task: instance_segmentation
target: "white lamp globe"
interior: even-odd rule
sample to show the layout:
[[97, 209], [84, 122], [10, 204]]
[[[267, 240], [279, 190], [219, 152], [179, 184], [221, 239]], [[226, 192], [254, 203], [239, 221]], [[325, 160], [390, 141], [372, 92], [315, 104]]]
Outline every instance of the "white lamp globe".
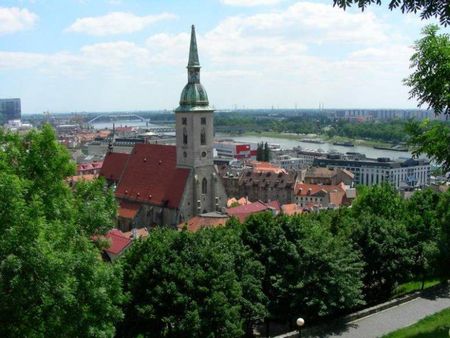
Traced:
[[302, 327], [305, 323], [304, 319], [300, 317], [300, 319], [299, 317], [296, 321], [297, 326]]

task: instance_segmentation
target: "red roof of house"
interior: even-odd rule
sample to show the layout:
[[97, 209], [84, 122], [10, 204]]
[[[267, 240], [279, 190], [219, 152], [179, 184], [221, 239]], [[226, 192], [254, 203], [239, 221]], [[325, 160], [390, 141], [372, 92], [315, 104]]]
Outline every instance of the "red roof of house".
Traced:
[[294, 203], [290, 203], [292, 204], [285, 204], [281, 206], [282, 213], [286, 215], [292, 215], [301, 214], [303, 211], [301, 207]]
[[312, 196], [320, 194], [321, 192], [329, 195], [329, 202], [335, 205], [338, 206], [346, 202], [346, 195], [345, 184], [341, 183], [337, 185], [332, 185], [310, 184], [301, 183], [296, 186], [297, 196]]
[[100, 162], [94, 162], [82, 163], [77, 165], [77, 171], [80, 172], [92, 170], [101, 169], [103, 164], [103, 161], [98, 161]]
[[337, 185], [330, 185], [314, 184], [298, 183], [295, 190], [298, 196], [305, 196], [314, 195], [319, 192], [323, 190], [328, 193], [334, 190], [341, 191], [345, 192], [345, 188], [344, 188], [342, 183]]
[[255, 202], [226, 209], [227, 214], [231, 216], [237, 217], [242, 223], [246, 218], [252, 214], [258, 213], [274, 209], [279, 212], [280, 210], [280, 205], [278, 201], [274, 201], [266, 203], [260, 201]]
[[206, 215], [201, 215], [193, 217], [186, 222], [180, 223], [177, 229], [182, 230], [185, 226], [189, 232], [195, 232], [203, 228], [213, 228], [225, 225], [229, 218], [228, 214], [221, 217], [217, 216], [209, 217]]
[[118, 255], [119, 254], [124, 250], [131, 244], [132, 240], [126, 237], [124, 233], [117, 229], [111, 229], [105, 236], [110, 242], [110, 246], [104, 250], [106, 251], [106, 252], [114, 255]]
[[121, 217], [130, 219], [134, 219], [140, 208], [140, 204], [135, 203], [121, 200], [119, 204], [118, 215]]
[[152, 144], [136, 144], [126, 163], [118, 184], [116, 191], [116, 196], [124, 199], [149, 203], [157, 205], [165, 205], [171, 208], [177, 208], [179, 206], [190, 170], [186, 168], [178, 168], [176, 164], [176, 146]]
[[109, 180], [118, 181], [120, 178], [125, 167], [127, 161], [130, 155], [125, 153], [118, 153], [111, 152], [107, 153], [103, 162], [103, 165], [100, 171], [100, 176], [102, 176]]

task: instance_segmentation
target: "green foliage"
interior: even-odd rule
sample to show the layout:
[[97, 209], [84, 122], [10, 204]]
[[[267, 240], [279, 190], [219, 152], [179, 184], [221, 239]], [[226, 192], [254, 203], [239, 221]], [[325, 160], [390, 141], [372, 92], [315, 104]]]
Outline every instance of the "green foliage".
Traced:
[[234, 228], [203, 230], [196, 233], [180, 232], [164, 229], [152, 231], [146, 240], [135, 243], [124, 259], [124, 289], [131, 297], [125, 308], [125, 318], [120, 335], [133, 337], [137, 335], [143, 335], [147, 337], [239, 337], [252, 328], [251, 324], [265, 317], [265, 295], [261, 292], [260, 279], [263, 267], [252, 258], [252, 253], [242, 245], [238, 234]]
[[339, 120], [330, 126], [326, 133], [329, 137], [340, 136], [355, 139], [362, 139], [396, 143], [405, 142], [407, 139], [407, 134], [405, 131], [405, 121], [399, 120], [394, 120], [387, 122], [376, 121], [372, 122], [373, 121], [359, 123], [342, 120]]
[[271, 158], [271, 151], [267, 142], [260, 142], [262, 143], [258, 143], [257, 148], [256, 160], [259, 161], [269, 162]]
[[393, 295], [396, 297], [402, 296], [413, 292], [418, 291], [432, 287], [437, 285], [441, 283], [441, 279], [437, 278], [429, 278], [431, 279], [421, 280], [415, 280], [400, 284], [395, 290]]
[[[73, 164], [68, 161], [68, 153], [58, 144], [50, 127], [46, 126], [42, 131], [35, 131], [23, 136], [7, 133], [0, 133], [0, 146], [3, 150], [0, 157], [0, 337], [59, 337], [63, 335], [69, 337], [112, 337], [115, 333], [115, 324], [122, 316], [119, 305], [123, 298], [120, 286], [121, 272], [117, 267], [103, 263], [98, 250], [85, 234], [79, 222], [78, 211], [82, 209], [82, 205], [75, 206], [75, 198], [65, 182], [65, 177], [73, 172]], [[87, 195], [85, 203], [90, 203]]]
[[372, 186], [358, 186], [358, 197], [352, 205], [353, 216], [359, 217], [360, 215], [369, 214], [377, 215], [390, 220], [395, 219], [402, 219], [405, 215], [405, 209], [403, 201], [398, 193], [392, 185], [385, 183], [384, 184]]
[[406, 122], [401, 120], [394, 120], [387, 122], [378, 121], [358, 122], [347, 121], [342, 119], [336, 120], [329, 116], [325, 115], [286, 116], [279, 118], [247, 115], [247, 116], [228, 114], [219, 114], [215, 119], [215, 126], [218, 128], [226, 128], [226, 131], [233, 131], [233, 128], [238, 128], [239, 131], [262, 132], [268, 132], [304, 134], [314, 133], [321, 134], [331, 137], [339, 136], [348, 138], [370, 140], [395, 143], [407, 142], [408, 135], [405, 130]]
[[74, 192], [75, 204], [77, 210], [76, 214], [78, 223], [85, 232], [86, 236], [89, 237], [96, 234], [104, 234], [109, 230], [115, 226], [117, 205], [113, 190], [106, 188], [105, 179], [101, 178], [91, 182], [81, 181], [76, 184]]
[[415, 254], [413, 257], [414, 261], [414, 274], [422, 277], [423, 282], [427, 276], [434, 275], [438, 272], [433, 270], [436, 266], [436, 261], [439, 255], [439, 244], [440, 226], [436, 207], [441, 197], [438, 193], [434, 192], [430, 189], [417, 192], [405, 203], [407, 208], [407, 228], [409, 235], [410, 247], [414, 250]]
[[[414, 44], [415, 52], [410, 59], [411, 67], [416, 70], [403, 82], [411, 88], [410, 93], [411, 98], [417, 98], [419, 106], [426, 104], [435, 111], [436, 114], [450, 114], [450, 34], [438, 34], [439, 28], [437, 25], [429, 25], [424, 28], [422, 34], [425, 36]], [[449, 21], [450, 19], [449, 4], [447, 2], [447, 15]]]
[[413, 121], [408, 124], [406, 129], [410, 136], [409, 143], [413, 148], [413, 154], [417, 156], [422, 154], [426, 154], [428, 158], [441, 165], [446, 170], [450, 170], [450, 125], [425, 120], [421, 122]]
[[242, 237], [245, 244], [249, 245], [265, 268], [265, 273], [263, 281], [263, 289], [269, 300], [269, 310], [272, 318], [284, 321], [296, 318], [301, 314], [307, 318], [315, 318], [338, 312], [362, 304], [361, 293], [362, 284], [361, 280], [362, 264], [357, 254], [347, 242], [335, 237], [319, 223], [304, 217], [275, 217], [270, 214], [263, 214], [250, 217], [244, 224]]
[[[434, 1], [430, 0], [389, 0], [389, 9], [392, 10], [400, 7], [402, 13], [408, 13], [412, 12], [415, 13], [420, 12], [420, 17], [423, 19], [428, 19], [432, 17], [438, 17], [443, 25], [450, 25], [450, 14], [448, 1], [444, 0], [438, 0]], [[335, 6], [345, 9], [355, 4], [362, 10], [373, 4], [381, 5], [382, 1], [380, 0], [333, 0]]]
[[376, 215], [376, 214], [360, 214], [357, 220], [358, 224], [352, 235], [352, 239], [362, 254], [365, 263], [364, 274], [364, 279], [365, 295], [367, 302], [371, 303], [386, 299], [390, 297], [399, 282], [407, 279], [413, 262], [411, 257], [415, 252], [409, 247], [408, 236], [405, 225], [398, 221], [390, 220]]

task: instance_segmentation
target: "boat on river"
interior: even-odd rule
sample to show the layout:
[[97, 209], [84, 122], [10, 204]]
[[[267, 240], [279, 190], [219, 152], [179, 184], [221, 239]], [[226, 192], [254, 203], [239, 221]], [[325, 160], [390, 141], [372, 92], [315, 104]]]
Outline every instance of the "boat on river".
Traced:
[[319, 139], [301, 139], [300, 142], [310, 143], [319, 144], [325, 144], [325, 142]]
[[348, 141], [346, 142], [334, 142], [333, 145], [341, 146], [350, 147], [354, 147], [354, 144], [352, 142]]

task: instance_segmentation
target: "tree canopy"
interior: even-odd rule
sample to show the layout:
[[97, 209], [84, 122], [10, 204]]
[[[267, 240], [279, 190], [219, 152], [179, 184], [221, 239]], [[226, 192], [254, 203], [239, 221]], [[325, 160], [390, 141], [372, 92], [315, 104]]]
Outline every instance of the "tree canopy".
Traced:
[[[83, 190], [90, 190], [91, 194], [83, 202], [77, 201], [64, 179], [73, 172], [74, 167], [66, 150], [58, 144], [51, 126], [46, 126], [40, 131], [34, 131], [24, 136], [10, 133], [0, 132], [0, 184], [0, 335], [4, 337], [59, 337], [63, 335], [69, 337], [112, 337], [115, 333], [115, 324], [122, 316], [120, 305], [123, 297], [120, 285], [121, 271], [115, 266], [103, 263], [99, 251], [89, 237], [82, 224], [85, 217], [80, 217], [80, 209], [92, 202], [90, 196], [97, 196], [96, 209], [101, 213], [110, 208], [102, 199], [104, 194], [95, 184], [91, 187], [84, 186]], [[113, 220], [99, 219], [97, 225], [104, 227], [112, 226]]]
[[[446, 0], [390, 0], [388, 6], [390, 10], [400, 8], [403, 14], [412, 12], [415, 13], [419, 12], [422, 19], [428, 19], [434, 17], [439, 18], [442, 25], [450, 25], [450, 3]], [[352, 6], [354, 4], [358, 6], [362, 10], [373, 4], [382, 5], [382, 0], [333, 0], [335, 6], [345, 9]]]
[[[415, 42], [414, 48], [415, 52], [410, 59], [411, 63], [410, 67], [415, 70], [408, 78], [404, 80], [405, 84], [410, 87], [410, 96], [417, 99], [420, 106], [425, 104], [437, 114], [450, 114], [450, 34], [438, 34], [440, 28], [436, 25], [428, 25], [422, 31], [423, 38]], [[450, 14], [450, 2], [448, 4], [449, 16]]]

